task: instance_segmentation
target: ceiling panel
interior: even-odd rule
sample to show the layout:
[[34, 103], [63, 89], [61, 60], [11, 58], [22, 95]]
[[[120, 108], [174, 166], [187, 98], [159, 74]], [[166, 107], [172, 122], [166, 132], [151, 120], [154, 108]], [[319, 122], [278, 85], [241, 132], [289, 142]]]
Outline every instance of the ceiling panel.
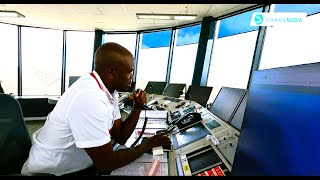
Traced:
[[[0, 17], [0, 22], [28, 26], [41, 27], [70, 30], [91, 30], [98, 29], [116, 31], [128, 31], [152, 29], [166, 27], [176, 26], [201, 21], [204, 17], [211, 16], [215, 17], [223, 15], [246, 8], [254, 5], [252, 4], [243, 5], [245, 4], [2, 4], [0, 6], [0, 10], [15, 10], [25, 15], [25, 18], [6, 18]], [[149, 20], [137, 19], [135, 13], [154, 13], [177, 14], [196, 14], [198, 15], [197, 19], [193, 20], [180, 21], [174, 20]]]
[[131, 5], [125, 4], [127, 5], [123, 5], [128, 13], [129, 14], [135, 15], [137, 13], [175, 13], [180, 12], [180, 5], [178, 4], [141, 4]]
[[253, 6], [253, 4], [244, 4], [246, 5], [240, 4], [225, 4], [227, 5], [222, 4], [218, 4], [214, 6], [209, 10], [208, 14], [214, 17], [222, 16], [230, 13], [235, 12], [239, 10], [248, 8], [249, 7]]
[[29, 13], [48, 14], [74, 14], [79, 13], [94, 14], [98, 14], [99, 12], [96, 7], [98, 6], [96, 5], [82, 4], [9, 4], [4, 6], [7, 8], [5, 9], [10, 10], [16, 10], [22, 13]]
[[199, 5], [195, 4], [193, 5], [188, 5], [182, 6], [182, 13], [185, 14], [197, 14], [201, 17], [203, 17], [207, 15], [207, 13], [210, 9], [211, 5]]
[[97, 8], [105, 15], [110, 15], [114, 14], [119, 15], [119, 14], [126, 15], [126, 11], [125, 10], [121, 4], [100, 4], [102, 5], [97, 5]]

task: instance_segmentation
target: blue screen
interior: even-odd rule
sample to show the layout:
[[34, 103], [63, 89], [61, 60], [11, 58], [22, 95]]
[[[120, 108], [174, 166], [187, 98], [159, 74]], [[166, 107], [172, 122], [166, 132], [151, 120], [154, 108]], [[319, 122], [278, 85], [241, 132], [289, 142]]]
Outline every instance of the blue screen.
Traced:
[[267, 70], [261, 72], [257, 71], [254, 77], [253, 82], [249, 89], [248, 99], [233, 166], [231, 175], [264, 175], [272, 176], [276, 175], [285, 176], [292, 175], [305, 176], [320, 175], [320, 144], [318, 141], [320, 134], [320, 63]]

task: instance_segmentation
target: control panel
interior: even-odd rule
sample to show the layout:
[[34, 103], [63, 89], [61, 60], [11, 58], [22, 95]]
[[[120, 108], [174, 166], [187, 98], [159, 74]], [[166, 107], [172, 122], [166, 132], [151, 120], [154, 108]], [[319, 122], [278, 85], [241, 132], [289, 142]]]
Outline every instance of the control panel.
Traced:
[[[175, 168], [176, 175], [181, 176], [228, 176], [231, 171], [237, 145], [239, 132], [218, 117], [211, 113], [205, 108], [200, 109], [193, 106], [191, 110], [201, 114], [202, 120], [200, 121], [201, 127], [197, 124], [190, 126], [186, 129], [179, 129], [172, 132], [171, 136], [173, 143], [173, 152], [174, 158], [173, 162], [176, 163]], [[183, 110], [179, 109], [170, 113], [172, 119], [182, 118]], [[185, 108], [187, 112], [190, 108]], [[192, 143], [186, 143], [187, 141]]]
[[172, 141], [171, 151], [169, 153], [170, 167], [169, 165], [171, 175], [185, 176], [227, 176], [230, 174], [238, 142], [239, 131], [209, 111], [209, 110], [195, 102], [188, 100], [174, 98], [174, 99], [160, 95], [153, 95], [153, 97], [149, 97], [148, 100], [147, 106], [154, 110], [163, 110], [168, 112], [167, 124], [168, 128], [161, 131], [166, 132]]
[[183, 108], [173, 111], [169, 111], [170, 119], [168, 120], [169, 122], [167, 123], [171, 124], [171, 123], [176, 121], [185, 115], [189, 113], [196, 112], [196, 110], [195, 106], [191, 106], [186, 108], [183, 109]]

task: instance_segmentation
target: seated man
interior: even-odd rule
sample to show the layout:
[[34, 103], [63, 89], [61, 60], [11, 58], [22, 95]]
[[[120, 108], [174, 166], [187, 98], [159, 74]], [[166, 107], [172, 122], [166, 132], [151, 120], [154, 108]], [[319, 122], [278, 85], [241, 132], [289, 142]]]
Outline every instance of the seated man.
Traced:
[[125, 144], [128, 139], [134, 130], [139, 119], [139, 116], [143, 106], [146, 102], [146, 93], [139, 88], [134, 95], [133, 107], [131, 112], [124, 122], [121, 118], [120, 111], [118, 105], [118, 91], [125, 92], [129, 88], [133, 78], [133, 73], [134, 63], [133, 56], [127, 49], [116, 43], [105, 43], [97, 49], [94, 58], [94, 71], [86, 74], [79, 78], [61, 97], [53, 110], [48, 117], [43, 127], [34, 133], [32, 139], [32, 146], [28, 158], [24, 164], [21, 172], [25, 174], [32, 173], [48, 173], [56, 175], [84, 175], [92, 167], [102, 173], [106, 173], [126, 165], [132, 162], [146, 152], [150, 151], [153, 147], [164, 146], [170, 146], [171, 142], [167, 135], [163, 133], [155, 135], [147, 142], [130, 148], [113, 151], [111, 138], [121, 145]]

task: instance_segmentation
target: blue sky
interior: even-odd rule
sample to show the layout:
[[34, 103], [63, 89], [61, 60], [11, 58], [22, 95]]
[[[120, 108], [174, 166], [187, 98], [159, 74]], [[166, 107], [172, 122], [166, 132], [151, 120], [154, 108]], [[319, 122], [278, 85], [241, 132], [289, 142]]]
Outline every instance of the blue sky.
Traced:
[[[165, 47], [170, 47], [171, 30], [167, 30], [165, 31], [147, 33], [143, 33], [142, 42], [142, 48], [146, 48]], [[202, 25], [194, 25], [196, 26], [192, 26], [184, 28], [179, 29], [177, 34], [178, 38], [177, 41], [177, 45], [184, 45], [194, 43], [198, 43], [200, 34], [201, 26]]]
[[[234, 16], [221, 20], [218, 34], [218, 38], [221, 38], [237, 34], [239, 34], [251, 31], [258, 30], [258, 26], [250, 26], [251, 15], [255, 12], [262, 12], [262, 7], [251, 11]], [[171, 30], [166, 30], [164, 31], [143, 33], [142, 42], [142, 48], [149, 48], [166, 47], [170, 47]], [[201, 25], [196, 25], [189, 27], [178, 29], [177, 41], [177, 45], [183, 45], [195, 43], [198, 43], [201, 29]], [[275, 12], [306, 12], [308, 15], [320, 12], [320, 4], [276, 4], [275, 8]]]
[[320, 4], [276, 4], [274, 12], [306, 12], [307, 14], [308, 15], [320, 12]]

